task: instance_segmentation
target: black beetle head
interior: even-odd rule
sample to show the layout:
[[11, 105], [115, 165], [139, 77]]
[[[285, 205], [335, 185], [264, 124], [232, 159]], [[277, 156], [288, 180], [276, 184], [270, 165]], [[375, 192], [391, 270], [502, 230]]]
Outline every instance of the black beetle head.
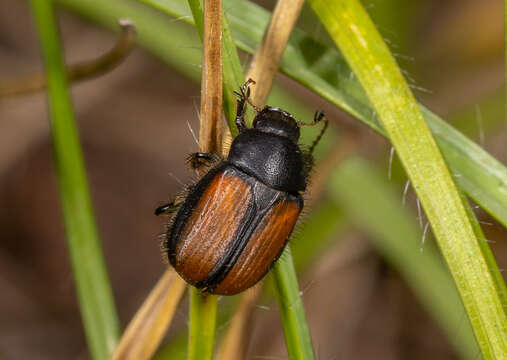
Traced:
[[279, 108], [266, 106], [259, 112], [257, 114], [253, 122], [253, 127], [261, 131], [275, 134], [280, 136], [284, 136], [290, 139], [297, 144], [300, 134], [299, 126], [291, 114]]

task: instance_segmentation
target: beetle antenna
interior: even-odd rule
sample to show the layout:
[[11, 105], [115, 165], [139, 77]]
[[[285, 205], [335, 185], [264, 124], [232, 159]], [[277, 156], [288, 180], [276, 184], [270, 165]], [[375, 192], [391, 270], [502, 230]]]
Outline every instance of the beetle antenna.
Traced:
[[314, 115], [314, 120], [310, 123], [301, 122], [297, 122], [298, 127], [299, 126], [313, 126], [322, 121], [325, 123], [316, 139], [313, 142], [309, 150], [310, 154], [312, 153], [316, 146], [320, 141], [326, 130], [328, 126], [328, 120], [323, 111], [316, 111]]

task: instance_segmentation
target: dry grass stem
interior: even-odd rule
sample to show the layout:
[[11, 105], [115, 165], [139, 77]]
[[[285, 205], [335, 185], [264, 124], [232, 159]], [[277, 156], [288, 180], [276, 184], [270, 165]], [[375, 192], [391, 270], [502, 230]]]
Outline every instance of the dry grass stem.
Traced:
[[138, 360], [151, 359], [171, 322], [178, 305], [184, 293], [187, 284], [179, 277], [173, 269], [168, 269], [158, 282], [132, 320], [125, 331], [115, 351], [111, 357], [111, 360]]
[[206, 0], [204, 6], [204, 24], [202, 78], [201, 83], [201, 112], [199, 140], [200, 150], [207, 153], [211, 152], [220, 153], [222, 140], [222, 115], [223, 111], [222, 106], [222, 47], [221, 43], [222, 31], [222, 4], [221, 0]]
[[[251, 87], [251, 98], [253, 103], [260, 107], [264, 104], [271, 90], [274, 79], [278, 71], [279, 64], [284, 50], [291, 32], [297, 20], [303, 4], [303, 0], [280, 0], [276, 6], [262, 41], [250, 65], [246, 79], [250, 78], [256, 81], [256, 85]], [[227, 155], [232, 138], [230, 131], [226, 129], [224, 137], [223, 153]]]
[[251, 78], [255, 80], [257, 84], [252, 89], [252, 102], [258, 106], [262, 106], [265, 102], [268, 95], [271, 89], [273, 81], [278, 71], [279, 64], [284, 50], [291, 32], [297, 20], [303, 4], [303, 0], [279, 0], [276, 6], [267, 29], [264, 35], [263, 40], [254, 57], [250, 66], [247, 78]]
[[[106, 74], [122, 63], [131, 52], [135, 44], [135, 27], [133, 23], [123, 18], [119, 23], [121, 30], [117, 41], [113, 47], [106, 53], [95, 59], [75, 64], [69, 65], [67, 69], [69, 82], [74, 82], [86, 80]], [[21, 79], [16, 79], [0, 84], [0, 97], [28, 94], [41, 91], [45, 89], [47, 84], [45, 74], [43, 73], [33, 74]]]

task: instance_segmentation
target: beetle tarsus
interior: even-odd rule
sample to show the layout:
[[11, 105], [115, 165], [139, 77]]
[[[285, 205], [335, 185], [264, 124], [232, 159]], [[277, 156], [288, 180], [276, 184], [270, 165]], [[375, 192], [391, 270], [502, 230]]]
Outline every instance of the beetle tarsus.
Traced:
[[174, 203], [176, 202], [173, 202], [160, 206], [155, 209], [154, 213], [156, 216], [165, 215], [169, 215], [173, 213], [178, 210], [179, 206], [179, 204]]
[[187, 162], [193, 170], [198, 170], [202, 168], [202, 167], [211, 166], [215, 160], [215, 158], [213, 154], [197, 152], [190, 154], [187, 158]]

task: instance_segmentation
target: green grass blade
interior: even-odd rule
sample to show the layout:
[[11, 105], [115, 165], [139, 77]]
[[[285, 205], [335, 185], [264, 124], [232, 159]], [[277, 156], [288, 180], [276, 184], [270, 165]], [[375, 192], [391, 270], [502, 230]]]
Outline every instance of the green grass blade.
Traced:
[[85, 169], [68, 89], [57, 24], [52, 2], [44, 0], [32, 0], [31, 4], [40, 41], [48, 80], [49, 102], [54, 152], [63, 214], [80, 309], [91, 354], [94, 359], [107, 359], [114, 349], [118, 339], [119, 327], [109, 282], [96, 227], [88, 187]]
[[[284, 73], [339, 107], [381, 134], [386, 135], [357, 80], [351, 76], [351, 70], [339, 52], [316, 41], [296, 28], [292, 34], [283, 56], [280, 68]], [[455, 180], [472, 199], [505, 226], [507, 226], [507, 168], [465, 136], [430, 111], [421, 106], [424, 115], [430, 127], [435, 134], [436, 140], [453, 173], [460, 175]], [[175, 64], [176, 59], [180, 59], [178, 68], [187, 75], [195, 78], [194, 56], [185, 52], [168, 53], [163, 45], [181, 38], [175, 36], [168, 38], [162, 36], [169, 25], [161, 19], [160, 15], [152, 13], [130, 1], [111, 0], [107, 2], [96, 0], [56, 0], [60, 3], [98, 22], [111, 28], [116, 25], [113, 19], [120, 16], [128, 16], [134, 20], [139, 30], [138, 41], [155, 54], [169, 63]], [[254, 52], [263, 35], [262, 31], [269, 21], [269, 12], [259, 6], [247, 1], [225, 1], [226, 14], [236, 43], [240, 48], [250, 53]], [[186, 22], [193, 24], [193, 20], [185, 0], [150, 0], [150, 5]], [[188, 38], [183, 32], [182, 36]]]
[[415, 293], [434, 320], [439, 325], [462, 358], [473, 360], [477, 357], [478, 348], [470, 324], [464, 314], [464, 308], [448, 271], [436, 252], [434, 248], [422, 243], [422, 231], [403, 207], [399, 195], [387, 181], [384, 174], [374, 170], [365, 160], [355, 158], [346, 161], [334, 171], [329, 186], [331, 196], [355, 225], [369, 235], [369, 239], [377, 249], [405, 279], [406, 283]]
[[233, 92], [238, 90], [244, 83], [245, 77], [238, 54], [236, 46], [233, 39], [232, 34], [225, 12], [223, 15], [223, 47], [222, 51], [223, 55], [224, 83], [224, 110], [232, 136], [238, 135], [238, 130], [235, 123], [236, 111], [236, 103], [237, 99]]
[[500, 297], [496, 290], [494, 278], [480, 248], [466, 210], [438, 148], [425, 122], [421, 112], [393, 58], [367, 14], [358, 0], [340, 0], [336, 1], [310, 0], [310, 4], [344, 55], [365, 91], [392, 143], [408, 175], [429, 220], [438, 243], [451, 272], [472, 324], [478, 342], [485, 359], [507, 359], [507, 322]]
[[275, 296], [277, 300], [283, 327], [285, 339], [290, 360], [309, 360], [314, 359], [313, 348], [309, 330], [306, 319], [303, 303], [299, 291], [299, 287], [294, 266], [289, 246], [288, 246], [272, 270], [272, 277], [275, 288]]
[[214, 341], [216, 324], [217, 296], [213, 295], [205, 295], [199, 290], [190, 286], [190, 307], [189, 330], [189, 338], [187, 360], [211, 360], [213, 356]]

